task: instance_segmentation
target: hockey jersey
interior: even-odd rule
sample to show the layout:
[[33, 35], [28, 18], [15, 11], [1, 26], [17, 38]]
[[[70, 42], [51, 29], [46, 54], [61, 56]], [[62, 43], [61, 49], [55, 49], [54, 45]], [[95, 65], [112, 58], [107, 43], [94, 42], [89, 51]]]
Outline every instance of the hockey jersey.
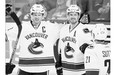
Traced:
[[[6, 36], [7, 40], [6, 42], [5, 40], [6, 46], [5, 44], [6, 48], [5, 51], [6, 49], [5, 53], [6, 52], [5, 56], [6, 54], [6, 62], [9, 62], [11, 58], [12, 52], [13, 52], [14, 42], [16, 41], [18, 30], [17, 25], [14, 23], [6, 23], [5, 29], [5, 33], [7, 37]], [[13, 58], [13, 62], [11, 63], [17, 64], [17, 60]], [[15, 57], [17, 57], [16, 53], [14, 56]]]
[[84, 59], [85, 63], [85, 69], [88, 71], [99, 71], [99, 75], [110, 75], [110, 55], [111, 51], [110, 50], [110, 44], [95, 44], [92, 46], [90, 46], [86, 49], [84, 58], [85, 60]]
[[65, 25], [61, 30], [60, 33], [60, 38], [59, 49], [59, 53], [61, 50], [62, 64], [63, 70], [74, 71], [83, 71], [84, 69], [84, 57], [83, 52], [80, 52], [82, 51], [78, 48], [83, 44], [86, 43], [90, 44], [88, 43], [91, 43], [91, 34], [85, 29], [88, 29], [86, 26], [80, 23], [75, 27], [75, 28], [70, 31], [70, 24]]
[[23, 70], [30, 72], [38, 72], [47, 71], [45, 70], [50, 68], [46, 66], [50, 66], [54, 65], [55, 60], [54, 59], [54, 54], [53, 45], [54, 45], [56, 41], [59, 36], [59, 31], [61, 26], [56, 24], [53, 24], [47, 21], [42, 21], [40, 25], [37, 29], [34, 29], [30, 22], [31, 21], [26, 21], [28, 22], [22, 22], [22, 32], [21, 32], [18, 45], [20, 46], [19, 61], [19, 67]]

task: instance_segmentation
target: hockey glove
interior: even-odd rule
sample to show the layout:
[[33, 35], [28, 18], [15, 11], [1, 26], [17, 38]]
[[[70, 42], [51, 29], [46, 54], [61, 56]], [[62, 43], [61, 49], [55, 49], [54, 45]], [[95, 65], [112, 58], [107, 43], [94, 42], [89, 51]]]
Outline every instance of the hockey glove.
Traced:
[[6, 15], [9, 15], [12, 9], [12, 5], [10, 4], [6, 4]]
[[84, 24], [89, 24], [90, 22], [90, 18], [89, 14], [85, 13], [85, 15], [84, 13], [80, 20], [81, 23]]
[[57, 74], [58, 75], [62, 75], [63, 72], [62, 69], [61, 63], [57, 62], [55, 66], [56, 66]]
[[15, 65], [14, 64], [6, 63], [6, 74], [11, 74], [12, 72], [15, 67]]

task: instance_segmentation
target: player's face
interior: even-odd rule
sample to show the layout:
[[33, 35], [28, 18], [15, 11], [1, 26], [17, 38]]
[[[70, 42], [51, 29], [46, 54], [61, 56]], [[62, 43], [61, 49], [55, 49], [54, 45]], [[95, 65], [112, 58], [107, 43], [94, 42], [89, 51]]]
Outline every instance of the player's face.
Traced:
[[72, 12], [68, 14], [69, 21], [73, 24], [77, 23], [79, 19], [80, 15], [79, 17], [79, 13], [73, 12]]
[[41, 13], [31, 13], [31, 18], [32, 22], [37, 23], [41, 22], [43, 17], [43, 14]]

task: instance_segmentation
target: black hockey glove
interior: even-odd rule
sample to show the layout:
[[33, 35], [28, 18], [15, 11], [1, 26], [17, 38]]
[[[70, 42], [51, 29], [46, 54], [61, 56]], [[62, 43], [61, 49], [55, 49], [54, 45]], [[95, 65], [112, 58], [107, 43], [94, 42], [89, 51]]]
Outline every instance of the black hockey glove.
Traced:
[[15, 65], [14, 64], [6, 63], [6, 74], [11, 74], [12, 72], [15, 67]]
[[89, 24], [90, 22], [90, 17], [88, 13], [84, 13], [86, 14], [83, 14], [80, 20], [81, 23], [84, 24]]
[[57, 71], [57, 75], [62, 75], [63, 71], [62, 72], [62, 67], [61, 63], [57, 62], [55, 66]]
[[57, 68], [57, 75], [63, 75], [62, 72], [63, 74], [62, 69], [62, 68]]
[[6, 4], [6, 15], [9, 15], [12, 9], [12, 5], [10, 4]]

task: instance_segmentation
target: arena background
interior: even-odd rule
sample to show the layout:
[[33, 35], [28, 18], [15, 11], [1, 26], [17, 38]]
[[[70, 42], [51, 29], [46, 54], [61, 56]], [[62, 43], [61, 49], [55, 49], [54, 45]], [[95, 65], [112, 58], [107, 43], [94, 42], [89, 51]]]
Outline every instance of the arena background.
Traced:
[[[87, 25], [91, 28], [95, 26], [94, 25], [97, 23], [104, 23], [106, 26], [108, 31], [108, 35], [106, 40], [110, 42], [110, 29], [111, 31], [110, 26], [110, 9], [109, 12], [100, 14], [98, 11], [98, 9], [104, 5], [103, 1], [104, 1], [106, 0], [88, 0], [89, 2], [88, 7], [89, 10], [84, 12], [90, 13], [89, 14], [90, 16], [90, 20], [91, 20], [89, 25]], [[5, 32], [6, 36], [5, 41], [6, 45], [5, 43], [6, 48], [5, 46], [6, 50], [5, 48], [6, 52], [5, 50], [6, 54], [5, 52], [6, 58], [6, 62], [9, 62], [10, 57], [13, 49], [14, 43], [15, 45], [16, 35], [18, 31], [17, 29], [18, 29], [15, 23], [9, 15], [6, 15], [6, 21]], [[64, 3], [58, 4], [57, 1], [57, 0], [56, 0], [55, 0], [57, 4], [56, 5], [54, 9], [53, 7], [53, 9], [49, 11], [49, 14], [47, 18], [49, 20], [52, 22], [61, 24], [65, 24], [67, 22], [66, 15], [66, 9], [69, 5], [74, 3], [78, 3], [79, 0], [58, 0], [59, 1], [64, 1]], [[15, 11], [17, 13], [27, 2], [27, 0], [6, 0], [6, 4], [12, 4], [13, 6], [13, 11]], [[16, 64], [17, 64], [18, 60], [18, 49], [13, 60], [13, 63]], [[11, 75], [16, 75], [17, 69], [18, 68], [16, 68]], [[99, 6], [97, 6], [97, 4], [102, 4]], [[25, 20], [24, 18], [23, 20], [27, 21], [27, 19]], [[111, 1], [109, 0], [108, 0], [109, 3]], [[35, 0], [38, 1], [40, 0]], [[47, 0], [49, 1], [51, 0]], [[83, 0], [81, 0], [83, 1], [85, 1]], [[85, 0], [86, 2], [87, 0]], [[107, 2], [107, 0], [105, 1]], [[20, 50], [20, 47], [19, 48]]]

